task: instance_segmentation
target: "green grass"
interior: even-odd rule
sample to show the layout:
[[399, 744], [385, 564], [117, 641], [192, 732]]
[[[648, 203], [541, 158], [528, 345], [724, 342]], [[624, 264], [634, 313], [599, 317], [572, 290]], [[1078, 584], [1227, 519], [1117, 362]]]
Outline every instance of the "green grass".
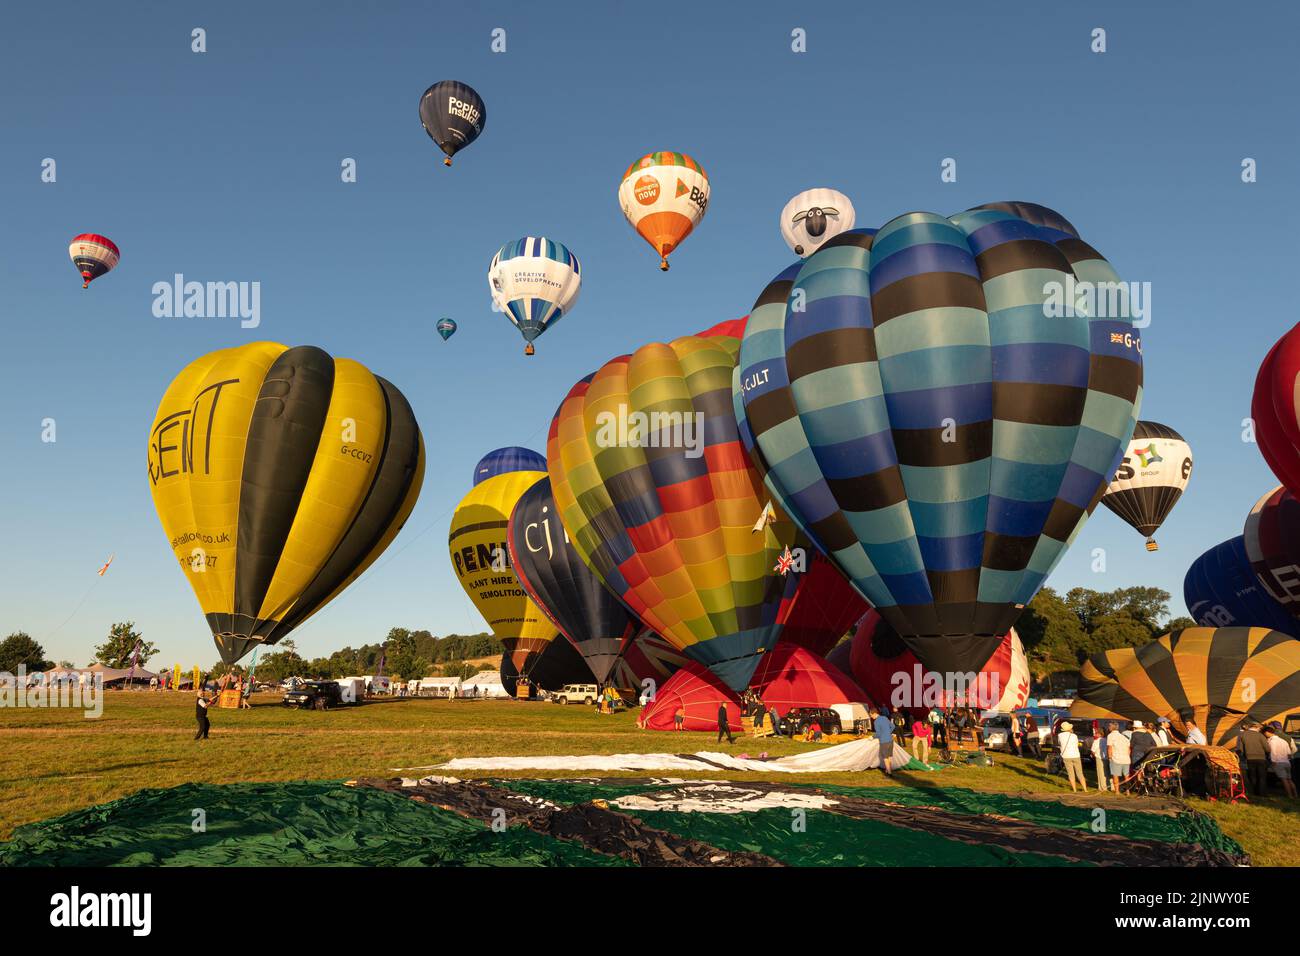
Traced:
[[[504, 701], [390, 700], [327, 712], [293, 711], [279, 705], [277, 696], [258, 694], [250, 711], [213, 710], [211, 739], [194, 742], [193, 697], [185, 693], [107, 692], [102, 718], [85, 720], [80, 711], [53, 709], [0, 709], [0, 839], [7, 839], [16, 826], [125, 796], [145, 787], [169, 787], [188, 782], [316, 780], [391, 775], [392, 768], [428, 766], [461, 756], [522, 755], [718, 750], [738, 753], [785, 755], [821, 746], [786, 740], [737, 738], [736, 745], [716, 744], [714, 734], [639, 731], [632, 712], [604, 717], [585, 707]], [[998, 755], [992, 768], [953, 768], [934, 773], [900, 772], [890, 782], [879, 772], [798, 775], [797, 782], [866, 786], [958, 786], [987, 791], [1038, 794], [1072, 799], [1064, 779], [1045, 775], [1040, 762]], [[1210, 815], [1250, 853], [1256, 865], [1297, 865], [1300, 861], [1300, 804], [1268, 797], [1259, 804], [1234, 806], [1191, 799], [1189, 805]], [[695, 775], [710, 778], [759, 779], [753, 774], [712, 771]], [[525, 774], [491, 772], [493, 777], [573, 775], [532, 771]], [[1137, 807], [1130, 798], [1114, 798], [1119, 806]], [[773, 775], [772, 779], [795, 783], [789, 775]]]

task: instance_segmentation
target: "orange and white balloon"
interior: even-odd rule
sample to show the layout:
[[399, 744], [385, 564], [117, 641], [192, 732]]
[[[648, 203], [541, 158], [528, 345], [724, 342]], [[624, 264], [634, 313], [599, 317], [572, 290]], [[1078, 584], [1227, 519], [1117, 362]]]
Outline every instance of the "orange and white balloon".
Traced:
[[709, 181], [702, 167], [693, 158], [681, 153], [664, 151], [646, 154], [631, 164], [624, 176], [619, 189], [619, 197], [623, 213], [629, 222], [660, 256], [660, 268], [665, 271], [669, 268], [667, 258], [692, 231], [706, 213], [709, 197]]

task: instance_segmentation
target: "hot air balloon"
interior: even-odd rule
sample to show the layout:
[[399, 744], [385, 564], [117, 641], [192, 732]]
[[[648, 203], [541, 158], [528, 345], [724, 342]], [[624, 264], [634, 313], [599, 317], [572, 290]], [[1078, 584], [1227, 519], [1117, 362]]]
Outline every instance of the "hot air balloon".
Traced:
[[473, 484], [476, 485], [488, 478], [507, 473], [522, 471], [545, 472], [547, 468], [547, 462], [545, 456], [533, 450], [518, 446], [509, 446], [490, 451], [480, 459], [474, 469]]
[[1257, 581], [1268, 595], [1294, 617], [1300, 617], [1300, 501], [1281, 485], [1260, 498], [1248, 516], [1243, 533], [1243, 544]]
[[767, 285], [750, 314], [732, 387], [742, 435], [752, 434], [753, 456], [781, 506], [892, 626], [927, 667], [943, 673], [977, 671], [992, 654], [1096, 505], [1133, 431], [1141, 387], [1141, 348], [1128, 317], [1090, 317], [1077, 307], [1054, 315], [1052, 283], [1117, 281], [1113, 270], [1058, 213], [1028, 203], [995, 203], [948, 218], [928, 213], [905, 214], [878, 230], [853, 230], [830, 239], [793, 274], [789, 268]]
[[451, 562], [461, 586], [494, 633], [502, 642], [515, 674], [527, 677], [557, 635], [557, 630], [520, 587], [511, 567], [508, 546], [509, 517], [524, 492], [546, 474], [538, 471], [513, 471], [482, 480], [461, 500], [453, 515], [449, 535], [449, 547]]
[[511, 515], [508, 539], [511, 564], [522, 587], [557, 628], [574, 645], [601, 686], [605, 686], [623, 649], [637, 634], [642, 625], [594, 575], [570, 543], [553, 498], [550, 479], [544, 476], [522, 494]]
[[444, 165], [451, 166], [453, 156], [474, 141], [481, 133], [486, 123], [486, 107], [478, 93], [471, 87], [461, 82], [447, 80], [433, 84], [422, 95], [419, 106], [420, 120], [426, 132], [445, 154]]
[[456, 322], [449, 318], [441, 318], [436, 325], [436, 330], [445, 342], [456, 332], [458, 327]]
[[1265, 590], [1257, 579], [1246, 551], [1243, 535], [1239, 535], [1206, 551], [1189, 568], [1184, 581], [1184, 598], [1190, 614], [1198, 625], [1209, 627], [1246, 626], [1265, 627], [1295, 636], [1300, 632], [1300, 623], [1276, 600]]
[[762, 487], [739, 442], [728, 389], [737, 343], [734, 338], [685, 336], [670, 343], [654, 343], [613, 360], [572, 388], [551, 423], [547, 458], [554, 497], [572, 544], [601, 580], [653, 631], [737, 690], [745, 688], [760, 655], [780, 638], [779, 611], [799, 575], [780, 576], [772, 568], [794, 536], [789, 521], [778, 521], [757, 535], [750, 532], [765, 503]]
[[1179, 735], [1185, 736], [1185, 720], [1192, 718], [1203, 729], [1211, 745], [1223, 745], [1235, 739], [1247, 719], [1266, 723], [1300, 709], [1300, 641], [1263, 627], [1191, 628], [1175, 631], [1139, 648], [1117, 648], [1092, 657], [1081, 669], [1079, 690], [1070, 715], [1085, 719], [1142, 720], [1151, 724], [1167, 717]]
[[780, 228], [783, 239], [795, 254], [803, 258], [810, 256], [828, 240], [841, 233], [852, 229], [855, 221], [855, 211], [848, 197], [834, 189], [816, 188], [799, 193], [788, 202], [780, 213]]
[[[874, 702], [884, 705], [919, 710], [935, 705], [946, 707], [971, 706], [1007, 713], [1025, 705], [1029, 697], [1031, 677], [1023, 645], [1014, 628], [1004, 635], [995, 652], [977, 672], [950, 676], [927, 671], [890, 625], [874, 610], [864, 615], [852, 639], [835, 646], [827, 659], [859, 683]], [[910, 688], [920, 690], [920, 699], [904, 692]], [[900, 673], [908, 679], [904, 683], [898, 680]], [[926, 699], [927, 686], [933, 699]]]
[[1300, 421], [1296, 418], [1300, 412], [1296, 403], [1297, 385], [1300, 380], [1300, 324], [1281, 337], [1264, 359], [1256, 379], [1251, 408], [1256, 440], [1261, 453], [1280, 482], [1294, 493], [1300, 493]]
[[533, 341], [573, 309], [581, 288], [581, 268], [578, 258], [562, 244], [542, 237], [524, 237], [503, 245], [492, 259], [488, 274], [493, 301], [519, 330], [526, 342], [525, 354], [534, 355]]
[[[688, 658], [670, 644], [647, 628], [643, 628], [624, 648], [615, 665], [609, 681], [617, 688], [639, 693], [654, 692], [667, 681], [669, 677], [688, 662]], [[653, 681], [650, 685], [645, 684], [646, 680]]]
[[1101, 500], [1104, 505], [1147, 538], [1146, 549], [1154, 552], [1158, 547], [1152, 535], [1158, 529], [1182, 495], [1188, 483], [1193, 465], [1192, 452], [1185, 440], [1173, 428], [1154, 422], [1138, 421], [1118, 469]]
[[231, 664], [259, 643], [276, 644], [355, 580], [391, 543], [415, 505], [423, 479], [424, 451], [420, 429], [402, 392], [354, 360], [333, 358], [319, 348], [259, 342], [206, 354], [183, 369], [166, 390], [149, 434], [148, 475], [154, 504], [176, 558], [198, 598], [224, 661]]
[[706, 212], [710, 189], [708, 179], [703, 169], [690, 157], [680, 153], [663, 151], [646, 154], [634, 162], [625, 173], [619, 188], [619, 198], [622, 210], [629, 223], [661, 257], [660, 270], [667, 271], [669, 267], [667, 258], [694, 229]]
[[90, 282], [116, 267], [120, 259], [120, 251], [113, 241], [102, 235], [91, 233], [85, 233], [74, 237], [69, 246], [69, 256], [83, 279], [83, 289], [87, 288]]
[[570, 642], [562, 639], [552, 640], [530, 663], [528, 671], [521, 675], [515, 657], [509, 654], [503, 655], [499, 669], [501, 682], [507, 693], [513, 697], [517, 696], [518, 683], [521, 676], [525, 676], [530, 684], [548, 691], [556, 691], [571, 683], [593, 683], [594, 677], [586, 662]]

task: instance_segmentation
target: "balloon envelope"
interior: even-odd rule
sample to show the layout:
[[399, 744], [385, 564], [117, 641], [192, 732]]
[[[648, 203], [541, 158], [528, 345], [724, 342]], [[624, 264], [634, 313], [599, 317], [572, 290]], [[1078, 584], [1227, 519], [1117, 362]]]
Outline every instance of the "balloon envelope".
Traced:
[[419, 105], [419, 115], [425, 131], [446, 155], [445, 165], [451, 166], [451, 157], [474, 141], [481, 133], [486, 123], [486, 107], [478, 93], [471, 87], [461, 82], [448, 80], [433, 84], [422, 94]]
[[527, 352], [532, 355], [532, 341], [556, 323], [576, 305], [581, 286], [581, 266], [576, 256], [564, 245], [544, 237], [529, 236], [505, 244], [498, 250], [489, 267], [488, 280], [493, 299], [528, 343]]
[[1190, 614], [1198, 625], [1210, 627], [1244, 626], [1265, 627], [1295, 636], [1300, 629], [1296, 619], [1266, 591], [1257, 579], [1246, 551], [1243, 536], [1239, 535], [1206, 551], [1190, 566], [1184, 580], [1184, 598]]
[[1141, 384], [1140, 344], [1128, 318], [1051, 313], [1052, 283], [1118, 281], [1111, 267], [1056, 213], [1030, 203], [996, 203], [947, 218], [924, 212], [901, 216], [879, 230], [854, 230], [834, 237], [792, 274], [789, 268], [770, 283], [751, 311], [733, 384], [738, 415], [779, 503], [930, 668], [945, 673], [979, 670], [1061, 557], [1111, 479], [1134, 425]]
[[87, 287], [91, 281], [115, 268], [120, 260], [120, 251], [113, 241], [102, 235], [91, 233], [75, 236], [69, 246], [69, 256], [83, 279], [83, 289]]
[[523, 493], [546, 473], [536, 471], [513, 471], [478, 482], [458, 505], [453, 515], [448, 540], [451, 563], [465, 592], [493, 632], [502, 642], [516, 672], [526, 678], [557, 634], [556, 628], [536, 606], [520, 586], [510, 565], [508, 542], [509, 517]]
[[[175, 556], [199, 600], [224, 661], [232, 664], [258, 643], [275, 644], [357, 578], [389, 545], [414, 507], [423, 479], [424, 453], [420, 429], [402, 392], [355, 361], [333, 358], [318, 348], [259, 342], [206, 354], [182, 370], [165, 392], [149, 435], [148, 471], [154, 504]], [[340, 438], [337, 422], [353, 422]]]
[[1193, 463], [1192, 451], [1181, 435], [1167, 426], [1154, 422], [1138, 421], [1121, 461], [1119, 467], [1101, 500], [1103, 504], [1141, 534], [1147, 536], [1147, 550], [1157, 550], [1152, 537], [1181, 497], [1189, 481]]
[[783, 239], [796, 255], [806, 259], [831, 238], [854, 227], [855, 209], [847, 196], [833, 189], [817, 188], [804, 191], [793, 197], [782, 210], [780, 216], [780, 228]]
[[1280, 719], [1300, 708], [1300, 642], [1277, 631], [1257, 627], [1197, 628], [1177, 630], [1137, 649], [1129, 647], [1111, 650], [1090, 658], [1081, 669], [1079, 694], [1071, 708], [1071, 715], [1087, 719], [1141, 720], [1150, 724], [1167, 717], [1176, 731], [1185, 737], [1187, 719], [1194, 719], [1213, 746], [1234, 740], [1248, 719], [1264, 723]]
[[1254, 422], [1256, 440], [1261, 453], [1280, 482], [1295, 494], [1300, 492], [1300, 406], [1297, 402], [1297, 386], [1300, 382], [1300, 324], [1285, 334], [1273, 347], [1264, 360], [1257, 376], [1252, 401], [1251, 415]]
[[744, 689], [761, 653], [775, 645], [781, 630], [778, 612], [797, 582], [797, 575], [782, 577], [772, 570], [794, 535], [788, 520], [752, 534], [766, 497], [739, 441], [728, 388], [737, 344], [734, 338], [686, 336], [668, 344], [655, 343], [613, 360], [572, 388], [551, 423], [547, 455], [553, 493], [572, 544], [595, 573], [648, 627], [692, 658], [714, 670], [732, 689]]
[[1290, 615], [1300, 618], [1300, 500], [1281, 485], [1260, 498], [1248, 515], [1243, 534], [1243, 544], [1257, 581], [1264, 591]]
[[523, 589], [581, 654], [599, 684], [608, 684], [612, 671], [625, 645], [633, 639], [642, 625], [600, 581], [584, 563], [568, 539], [554, 501], [549, 477], [542, 477], [521, 496], [511, 515], [508, 543], [512, 565]]
[[488, 478], [511, 472], [522, 471], [545, 472], [547, 465], [545, 456], [530, 449], [518, 446], [508, 446], [488, 452], [477, 464], [474, 469], [473, 484], [476, 485]]
[[626, 219], [638, 233], [661, 257], [660, 268], [666, 271], [668, 266], [667, 258], [693, 230], [706, 212], [710, 193], [709, 181], [702, 167], [686, 154], [668, 151], [645, 154], [629, 166], [619, 187], [619, 201]]

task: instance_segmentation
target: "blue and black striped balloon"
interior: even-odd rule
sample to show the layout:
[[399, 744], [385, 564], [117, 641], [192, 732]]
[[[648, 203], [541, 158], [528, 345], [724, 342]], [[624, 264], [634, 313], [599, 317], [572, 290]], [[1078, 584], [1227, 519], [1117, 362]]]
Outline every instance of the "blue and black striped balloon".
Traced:
[[[1078, 310], [1071, 282], [1119, 282], [1111, 267], [1064, 218], [1041, 205], [997, 202], [950, 217], [921, 212], [900, 216], [878, 230], [856, 229], [834, 237], [800, 266], [788, 268], [768, 285], [751, 311], [733, 384], [742, 435], [780, 504], [931, 669], [947, 673], [978, 671], [1054, 567], [1100, 498], [1134, 429], [1142, 382], [1141, 344], [1129, 317]], [[1071, 306], [1054, 312], [1056, 284]]]

